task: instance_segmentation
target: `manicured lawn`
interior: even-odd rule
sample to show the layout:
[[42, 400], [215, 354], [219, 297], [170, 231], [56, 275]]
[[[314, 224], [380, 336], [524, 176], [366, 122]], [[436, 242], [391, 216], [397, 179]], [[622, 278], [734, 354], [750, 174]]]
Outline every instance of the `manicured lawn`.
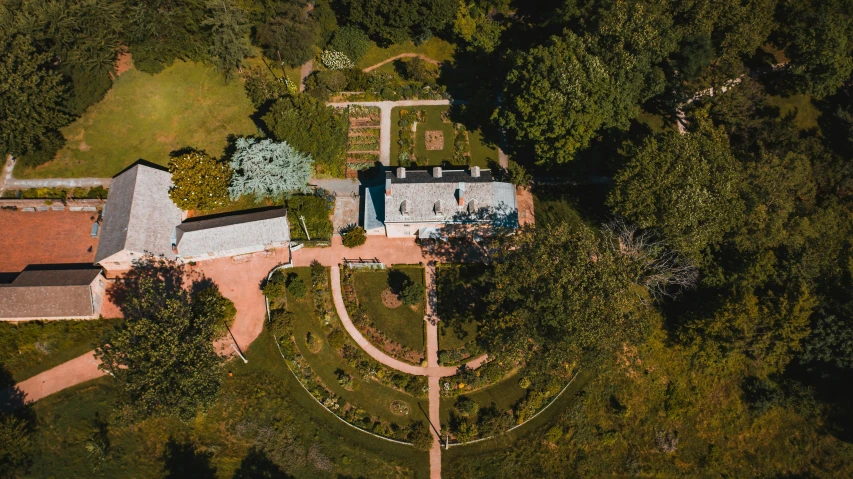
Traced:
[[441, 264], [437, 266], [436, 275], [439, 323], [439, 350], [446, 350], [458, 349], [476, 341], [477, 327], [477, 322], [483, 312], [482, 294], [473, 283], [482, 273], [484, 266], [480, 264]]
[[767, 96], [768, 104], [779, 108], [781, 117], [796, 111], [795, 122], [798, 128], [802, 130], [806, 130], [818, 127], [818, 119], [820, 112], [812, 103], [812, 96], [804, 94], [795, 94], [787, 97], [777, 96]]
[[139, 159], [163, 165], [168, 164], [170, 152], [187, 147], [205, 150], [213, 156], [220, 157], [226, 146], [228, 135], [252, 135], [257, 133], [257, 127], [250, 117], [255, 111], [244, 90], [243, 83], [238, 77], [225, 83], [223, 76], [208, 65], [176, 61], [174, 65], [153, 76], [133, 69], [122, 74], [102, 101], [90, 107], [83, 116], [62, 131], [68, 142], [53, 161], [31, 170], [18, 169], [15, 173], [20, 178], [76, 177], [111, 177]]
[[436, 37], [434, 37], [420, 46], [416, 46], [410, 41], [398, 44], [393, 44], [386, 48], [380, 48], [373, 42], [370, 48], [357, 62], [356, 67], [362, 69], [381, 62], [402, 53], [420, 53], [440, 62], [447, 61], [452, 61], [455, 50], [455, 45]]
[[[518, 385], [519, 374], [514, 374], [495, 384], [469, 394], [464, 395], [474, 400], [481, 408], [494, 407], [497, 411], [502, 412], [510, 410], [519, 401], [525, 396], [526, 391]], [[451, 412], [456, 401], [456, 397], [441, 397], [441, 420], [443, 424], [449, 421]], [[476, 421], [476, 414], [472, 419]]]
[[398, 291], [403, 280], [407, 277], [414, 282], [424, 284], [424, 269], [419, 266], [398, 266], [386, 270], [366, 271], [359, 271], [354, 273], [354, 282], [359, 304], [366, 309], [367, 316], [374, 324], [377, 329], [396, 342], [415, 351], [425, 352], [424, 323], [424, 304], [423, 300], [413, 307], [404, 304], [392, 309], [385, 306], [382, 301], [381, 296], [382, 291], [389, 288], [389, 283], [393, 291]]
[[[298, 300], [288, 295], [288, 309], [294, 313], [294, 335], [299, 351], [322, 381], [330, 390], [350, 403], [379, 418], [405, 426], [413, 420], [424, 420], [417, 406], [417, 400], [412, 396], [388, 387], [372, 380], [365, 381], [359, 375], [329, 344], [314, 310], [311, 287], [304, 298]], [[408, 403], [411, 412], [409, 416], [399, 416], [390, 412], [390, 405], [395, 399]], [[352, 391], [343, 388], [337, 381], [336, 370], [342, 370], [353, 377], [354, 386]], [[309, 333], [322, 341], [322, 348], [314, 354], [306, 345], [305, 337]], [[287, 273], [296, 272], [306, 285], [311, 283], [310, 267], [289, 269]], [[333, 322], [340, 323], [335, 315]], [[427, 408], [425, 399], [422, 405]]]
[[3, 368], [11, 374], [15, 382], [21, 381], [92, 350], [105, 332], [122, 320], [98, 320], [64, 321], [33, 321], [16, 324], [0, 322], [0, 360]]
[[[449, 110], [449, 106], [421, 106], [419, 107], [398, 107], [393, 109], [391, 115], [392, 127], [391, 150], [390, 148], [391, 166], [399, 165], [400, 146], [398, 142], [401, 127], [397, 126], [400, 119], [400, 110], [406, 110], [411, 111], [418, 110], [426, 112], [427, 122], [418, 122], [415, 137], [415, 154], [419, 157], [424, 157], [428, 158], [428, 164], [418, 166], [439, 166], [445, 161], [454, 163], [454, 147], [455, 131], [452, 123], [442, 122], [442, 112]], [[484, 144], [480, 131], [469, 131], [469, 149], [470, 157], [469, 162], [471, 166], [479, 166], [485, 168], [489, 166], [490, 161], [498, 162], [498, 154], [495, 146]], [[443, 150], [426, 150], [425, 131], [442, 131], [444, 138]], [[459, 165], [460, 168], [468, 165]]]
[[[269, 470], [271, 462], [279, 463], [289, 475], [299, 478], [376, 477], [428, 477], [428, 455], [412, 448], [377, 439], [353, 429], [334, 418], [310, 397], [286, 368], [271, 336], [265, 331], [246, 352], [248, 363], [233, 359], [227, 366], [230, 376], [224, 377], [222, 389], [214, 405], [207, 413], [188, 423], [166, 418], [148, 420], [127, 428], [111, 421], [115, 392], [109, 377], [94, 380], [45, 398], [33, 405], [38, 426], [34, 435], [35, 456], [29, 478], [102, 477], [106, 478], [211, 477], [226, 479], [237, 477], [284, 477], [279, 475], [264, 475], [258, 470]], [[94, 473], [85, 447], [95, 429], [95, 420], [106, 421], [112, 453], [100, 469]]]

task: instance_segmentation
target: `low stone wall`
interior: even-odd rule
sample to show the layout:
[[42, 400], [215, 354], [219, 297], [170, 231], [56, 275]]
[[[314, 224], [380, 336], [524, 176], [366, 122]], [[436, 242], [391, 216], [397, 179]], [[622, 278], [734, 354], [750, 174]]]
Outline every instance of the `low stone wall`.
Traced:
[[58, 199], [0, 199], [0, 210], [11, 210], [25, 212], [50, 211], [76, 211], [95, 212], [105, 204], [105, 200], [101, 199], [72, 199], [74, 198], [63, 201]]

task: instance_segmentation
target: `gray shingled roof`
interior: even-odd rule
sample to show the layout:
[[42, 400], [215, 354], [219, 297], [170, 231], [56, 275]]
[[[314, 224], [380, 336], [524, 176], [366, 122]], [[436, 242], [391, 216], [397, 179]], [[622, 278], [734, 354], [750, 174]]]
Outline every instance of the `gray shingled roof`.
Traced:
[[103, 214], [103, 221], [95, 263], [123, 250], [128, 250], [142, 254], [147, 253], [174, 259], [171, 246], [171, 241], [174, 227], [181, 222], [182, 211], [171, 201], [168, 193], [172, 184], [170, 172], [138, 164], [118, 175], [112, 180]]
[[[517, 227], [517, 206], [514, 186], [508, 183], [494, 182], [489, 172], [483, 172], [480, 177], [471, 177], [469, 173], [464, 171], [443, 171], [441, 177], [435, 177], [428, 171], [406, 170], [406, 178], [398, 178], [395, 172], [387, 172], [386, 179], [391, 179], [391, 196], [384, 199], [384, 223], [447, 223], [490, 222], [509, 227]], [[403, 204], [405, 200], [408, 214], [403, 214]], [[460, 190], [464, 205], [459, 206]]]
[[99, 268], [76, 270], [46, 270], [24, 271], [10, 284], [0, 284], [0, 318], [60, 318], [90, 316], [94, 315], [90, 285], [101, 272]]
[[213, 252], [215, 253], [290, 241], [290, 232], [285, 209], [275, 209], [250, 213], [207, 219], [202, 219], [185, 222], [177, 227], [176, 233], [178, 253], [182, 256], [196, 256]]

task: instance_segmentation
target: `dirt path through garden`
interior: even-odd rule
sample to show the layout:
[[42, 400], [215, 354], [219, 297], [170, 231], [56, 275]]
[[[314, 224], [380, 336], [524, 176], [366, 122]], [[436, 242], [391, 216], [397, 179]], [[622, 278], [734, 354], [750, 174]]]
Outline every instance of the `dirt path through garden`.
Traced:
[[395, 56], [373, 65], [363, 69], [364, 72], [369, 72], [386, 64], [402, 58], [409, 58], [418, 57], [427, 62], [437, 66], [440, 65], [440, 62], [422, 54], [412, 53], [402, 53]]
[[308, 76], [313, 72], [313, 60], [309, 60], [301, 66], [300, 72], [299, 91], [302, 92], [305, 90], [305, 81]]

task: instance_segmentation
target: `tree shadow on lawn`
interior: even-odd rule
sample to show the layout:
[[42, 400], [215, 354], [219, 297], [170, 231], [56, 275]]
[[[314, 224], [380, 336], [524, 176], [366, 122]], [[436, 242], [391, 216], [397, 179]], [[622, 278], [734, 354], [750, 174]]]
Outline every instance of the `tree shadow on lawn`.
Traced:
[[167, 443], [163, 458], [164, 460], [164, 477], [167, 479], [182, 479], [186, 478], [203, 479], [215, 479], [216, 475], [216, 468], [211, 464], [212, 452], [204, 451], [200, 451], [194, 443], [179, 441], [172, 436]]
[[253, 446], [241, 462], [239, 467], [233, 475], [233, 479], [291, 479], [295, 477], [285, 472], [277, 465], [261, 450]]
[[408, 275], [404, 272], [398, 269], [389, 269], [387, 283], [391, 291], [398, 296], [402, 294], [403, 290], [408, 282], [412, 282]]

